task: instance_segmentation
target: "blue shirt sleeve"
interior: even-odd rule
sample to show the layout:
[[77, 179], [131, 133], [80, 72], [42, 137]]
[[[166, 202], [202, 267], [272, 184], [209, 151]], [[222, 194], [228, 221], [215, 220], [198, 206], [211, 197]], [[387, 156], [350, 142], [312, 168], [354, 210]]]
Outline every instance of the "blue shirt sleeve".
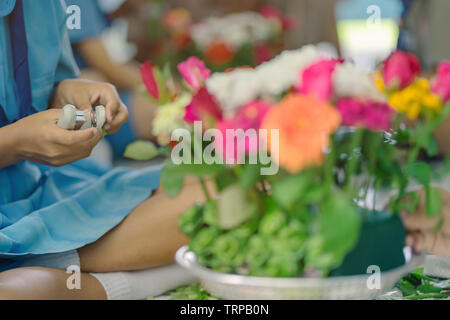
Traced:
[[66, 0], [67, 6], [75, 5], [79, 7], [81, 11], [81, 28], [77, 29], [69, 30], [69, 35], [71, 43], [75, 44], [90, 38], [94, 38], [102, 34], [104, 30], [108, 28], [109, 24], [108, 20], [102, 11], [97, 1], [98, 0]]
[[15, 1], [17, 0], [0, 0], [0, 17], [4, 17], [10, 14], [12, 11], [15, 5]]

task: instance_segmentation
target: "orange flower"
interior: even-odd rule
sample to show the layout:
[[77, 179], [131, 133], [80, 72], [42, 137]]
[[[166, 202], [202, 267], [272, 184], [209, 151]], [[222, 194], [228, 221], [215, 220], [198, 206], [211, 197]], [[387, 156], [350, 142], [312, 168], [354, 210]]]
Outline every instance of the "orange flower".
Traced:
[[[329, 144], [329, 136], [339, 127], [341, 119], [339, 113], [334, 107], [311, 96], [292, 94], [284, 99], [282, 102], [270, 110], [263, 121], [261, 129], [267, 129], [269, 138], [268, 145], [274, 161], [287, 170], [292, 173], [297, 173], [309, 167], [322, 165], [324, 158], [324, 150]], [[275, 152], [275, 145], [276, 141], [270, 141], [271, 134], [270, 133], [272, 129], [279, 129], [279, 153]]]
[[230, 63], [235, 58], [235, 53], [233, 49], [229, 47], [226, 43], [219, 41], [215, 41], [206, 49], [205, 56], [206, 60], [213, 65], [218, 66], [224, 66]]

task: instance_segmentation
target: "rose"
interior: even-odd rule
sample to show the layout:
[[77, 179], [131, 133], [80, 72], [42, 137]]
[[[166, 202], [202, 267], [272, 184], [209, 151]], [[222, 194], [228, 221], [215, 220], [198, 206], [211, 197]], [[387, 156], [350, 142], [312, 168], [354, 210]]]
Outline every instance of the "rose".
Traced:
[[[217, 145], [216, 149], [223, 155], [226, 160], [234, 160], [231, 162], [236, 163], [237, 158], [242, 156], [241, 154], [237, 154], [239, 146], [244, 145], [244, 150], [245, 154], [252, 155], [258, 153], [259, 144], [257, 135], [246, 137], [245, 132], [250, 129], [258, 130], [265, 116], [271, 107], [269, 103], [259, 100], [255, 100], [240, 109], [233, 118], [220, 121], [217, 125], [217, 129], [222, 133], [223, 138], [222, 145]], [[238, 135], [231, 140], [227, 135], [227, 130], [233, 130], [233, 133], [242, 128], [243, 137]]]
[[387, 87], [391, 89], [403, 89], [412, 83], [416, 77], [420, 74], [421, 69], [419, 61], [415, 55], [401, 51], [396, 51], [385, 61], [384, 66], [382, 71], [383, 75], [384, 81]]
[[203, 88], [205, 81], [211, 76], [211, 70], [207, 69], [203, 61], [195, 57], [191, 57], [178, 65], [178, 69], [180, 73], [183, 77], [186, 82], [194, 91], [198, 91], [202, 86]]
[[450, 61], [444, 61], [439, 65], [438, 70], [438, 76], [434, 83], [433, 82], [432, 90], [434, 93], [442, 97], [444, 103], [447, 103], [450, 98]]
[[305, 94], [312, 94], [317, 98], [323, 101], [328, 101], [333, 94], [333, 81], [332, 77], [336, 67], [339, 61], [335, 59], [322, 59], [308, 67], [300, 74], [300, 78], [299, 85], [297, 88], [298, 92]]

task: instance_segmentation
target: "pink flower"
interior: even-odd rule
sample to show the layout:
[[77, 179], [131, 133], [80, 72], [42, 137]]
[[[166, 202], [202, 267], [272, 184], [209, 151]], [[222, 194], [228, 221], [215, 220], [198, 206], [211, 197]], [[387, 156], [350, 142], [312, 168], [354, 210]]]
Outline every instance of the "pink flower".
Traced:
[[396, 51], [386, 60], [384, 64], [383, 73], [384, 81], [387, 87], [393, 89], [403, 89], [409, 85], [414, 81], [415, 77], [419, 75], [421, 71], [420, 63], [416, 56], [412, 54], [401, 51]]
[[199, 90], [204, 84], [205, 80], [209, 78], [211, 74], [210, 70], [206, 68], [204, 62], [195, 57], [191, 57], [178, 65], [178, 69], [188, 85], [195, 91]]
[[442, 97], [442, 98], [445, 104], [446, 103], [450, 100], [450, 61], [444, 61], [439, 65], [438, 70], [438, 76], [434, 83], [433, 84], [432, 91], [436, 94]]
[[258, 65], [268, 61], [272, 58], [272, 54], [270, 49], [268, 45], [264, 43], [260, 43], [259, 45], [258, 43], [254, 49], [254, 50], [256, 65]]
[[189, 123], [193, 123], [196, 121], [202, 121], [205, 128], [209, 128], [214, 127], [214, 125], [217, 121], [222, 120], [222, 111], [219, 106], [215, 99], [208, 91], [204, 86], [193, 96], [191, 103], [187, 106], [185, 115], [184, 120]]
[[353, 98], [344, 98], [339, 100], [337, 107], [341, 115], [343, 125], [348, 126], [362, 126], [373, 131], [386, 131], [391, 128], [392, 118], [395, 112], [385, 103], [368, 100], [360, 100]]
[[155, 70], [158, 68], [154, 66], [151, 61], [146, 61], [141, 67], [141, 78], [147, 90], [147, 91], [153, 99], [158, 100], [159, 100], [160, 96], [160, 92], [159, 88], [155, 74]]
[[266, 5], [260, 9], [260, 14], [263, 16], [267, 19], [273, 19], [278, 21], [282, 27], [283, 31], [288, 31], [294, 29], [296, 26], [296, 20], [290, 17], [286, 16], [279, 10], [275, 7], [268, 5]]
[[332, 76], [335, 70], [336, 66], [340, 61], [335, 59], [323, 59], [319, 61], [306, 68], [300, 76], [300, 84], [297, 88], [298, 92], [302, 94], [309, 94], [313, 95], [320, 100], [325, 102], [329, 100], [333, 94], [333, 85]]
[[[244, 155], [244, 154], [239, 154], [239, 146], [243, 145], [245, 154], [254, 154], [258, 151], [259, 144], [258, 137], [258, 131], [265, 116], [271, 107], [267, 102], [256, 100], [241, 108], [233, 118], [220, 121], [217, 125], [217, 129], [222, 132], [223, 140], [221, 145], [217, 145], [216, 148], [225, 158], [236, 164], [235, 160]], [[246, 136], [245, 132], [250, 129], [254, 129], [256, 134]], [[227, 130], [231, 130], [233, 140], [227, 135]], [[239, 135], [238, 129], [242, 129]]]

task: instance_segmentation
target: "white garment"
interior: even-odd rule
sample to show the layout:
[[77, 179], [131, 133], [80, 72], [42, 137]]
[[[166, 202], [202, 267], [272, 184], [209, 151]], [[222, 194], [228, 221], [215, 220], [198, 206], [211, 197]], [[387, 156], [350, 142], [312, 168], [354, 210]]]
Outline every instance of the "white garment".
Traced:
[[91, 273], [102, 285], [106, 291], [108, 300], [141, 300], [151, 296], [156, 296], [161, 295], [180, 286], [191, 284], [197, 282], [197, 279], [192, 276], [184, 269], [176, 265], [167, 266], [140, 271], [132, 272], [98, 273]]

